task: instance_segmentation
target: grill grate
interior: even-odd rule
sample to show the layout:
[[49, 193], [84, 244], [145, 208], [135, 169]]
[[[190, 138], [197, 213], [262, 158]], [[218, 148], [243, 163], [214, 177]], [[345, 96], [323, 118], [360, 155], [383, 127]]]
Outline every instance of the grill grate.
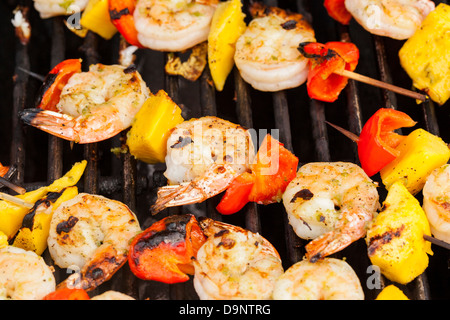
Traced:
[[[14, 82], [8, 82], [1, 93], [8, 101], [1, 106], [1, 162], [14, 164], [17, 170], [12, 180], [30, 190], [39, 187], [59, 177], [76, 161], [87, 159], [88, 163], [81, 188], [84, 192], [97, 193], [125, 202], [137, 215], [143, 229], [167, 215], [188, 212], [239, 225], [263, 235], [278, 248], [285, 268], [303, 258], [305, 242], [296, 236], [289, 225], [282, 203], [268, 206], [247, 205], [243, 212], [232, 216], [221, 216], [214, 209], [218, 201], [217, 197], [200, 204], [168, 209], [154, 217], [149, 215], [149, 207], [155, 199], [157, 187], [165, 184], [163, 164], [148, 165], [138, 162], [128, 154], [122, 154], [119, 159], [110, 152], [111, 147], [121, 146], [125, 142], [126, 132], [107, 141], [86, 145], [74, 145], [30, 127], [24, 127], [16, 116], [19, 111], [33, 106], [33, 101], [40, 83], [23, 72], [21, 68], [43, 74], [63, 59], [81, 57], [85, 65], [99, 62], [107, 64], [117, 63], [120, 41], [118, 36], [107, 42], [90, 32], [83, 40], [67, 31], [61, 17], [42, 21], [33, 9], [28, 12], [33, 34], [28, 45], [15, 40], [9, 16], [0, 23], [6, 37], [0, 52], [12, 65], [5, 65], [1, 73], [9, 81], [14, 77]], [[449, 115], [445, 111], [449, 104], [436, 108], [431, 101], [418, 106], [409, 99], [350, 80], [340, 99], [332, 105], [309, 99], [304, 85], [298, 88], [274, 93], [257, 92], [244, 82], [235, 68], [223, 92], [214, 92], [208, 68], [195, 83], [164, 73], [165, 53], [141, 50], [137, 53], [137, 64], [152, 93], [163, 88], [183, 109], [184, 118], [216, 115], [255, 129], [279, 129], [279, 140], [299, 157], [301, 163], [313, 161], [358, 161], [355, 145], [346, 138], [328, 128], [324, 121], [329, 121], [358, 134], [365, 120], [380, 107], [388, 107], [405, 111], [418, 121], [420, 126], [435, 134], [440, 134], [445, 141], [450, 141], [450, 132], [445, 125]], [[401, 42], [370, 35], [354, 22], [347, 27], [339, 25], [328, 17], [321, 1], [308, 0], [286, 1], [266, 0], [266, 4], [300, 12], [311, 18], [318, 42], [337, 40], [354, 41], [361, 50], [361, 57], [357, 72], [405, 87], [412, 83], [398, 65], [397, 53]], [[133, 276], [126, 264], [112, 279], [95, 290], [94, 294], [110, 289], [121, 291], [140, 299], [198, 299], [191, 282], [170, 285], [140, 280]], [[412, 299], [448, 298], [449, 281], [447, 268], [448, 252], [434, 247], [435, 254], [426, 273], [402, 288]], [[379, 291], [367, 287], [369, 261], [364, 240], [361, 239], [335, 256], [347, 259], [360, 278], [367, 299], [374, 299]], [[19, 3], [31, 8], [31, 0], [19, 1], [10, 0], [0, 5], [1, 16], [11, 11]], [[57, 283], [68, 275], [55, 266]], [[48, 263], [52, 263], [49, 254], [45, 252], [44, 257]], [[382, 287], [390, 281], [380, 277]]]

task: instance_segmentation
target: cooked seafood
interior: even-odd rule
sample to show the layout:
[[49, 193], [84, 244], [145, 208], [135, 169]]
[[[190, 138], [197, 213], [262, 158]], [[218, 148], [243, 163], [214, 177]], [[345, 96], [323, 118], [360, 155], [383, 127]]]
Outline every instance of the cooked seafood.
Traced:
[[81, 193], [74, 198], [63, 203], [53, 214], [48, 241], [49, 252], [56, 265], [62, 268], [69, 268], [80, 271], [71, 275], [57, 287], [81, 288], [87, 290], [91, 290], [110, 278], [127, 260], [130, 240], [141, 230], [136, 216], [127, 206], [120, 202], [108, 199], [102, 196]]
[[95, 64], [90, 66], [88, 72], [74, 73], [63, 88], [57, 106], [59, 112], [37, 109], [26, 109], [21, 113], [21, 117], [24, 122], [61, 138], [79, 143], [88, 143], [102, 141], [115, 135], [131, 126], [134, 117], [149, 95], [150, 91], [135, 68], [128, 68], [118, 65], [111, 65]]
[[11, 246], [0, 248], [0, 299], [31, 300], [39, 300], [49, 293], [55, 291], [55, 280], [52, 269], [44, 262], [43, 258], [31, 251], [27, 251], [23, 249]]
[[211, 22], [218, 0], [204, 0], [200, 1], [192, 0], [138, 0], [136, 4], [136, 8], [134, 12], [134, 21], [136, 29], [138, 33], [137, 37], [140, 43], [145, 47], [156, 50], [167, 51], [182, 51], [190, 48], [206, 40], [208, 36]]
[[296, 177], [291, 181], [283, 195], [283, 202], [289, 218], [289, 222], [293, 227], [296, 234], [303, 239], [315, 239], [306, 246], [308, 260], [315, 261], [343, 249], [355, 241], [365, 236], [366, 224], [372, 220], [374, 214], [379, 207], [379, 198], [375, 183], [370, 179], [360, 167], [352, 163], [342, 162], [318, 162], [306, 164], [299, 169]]
[[276, 282], [273, 294], [273, 299], [280, 300], [364, 300], [364, 294], [358, 277], [350, 265], [345, 261], [333, 258], [326, 258], [313, 264], [306, 260], [299, 261], [288, 269], [284, 274], [280, 276]]
[[427, 180], [423, 189], [423, 208], [430, 224], [431, 233], [438, 239], [450, 243], [450, 165], [446, 164], [434, 170], [427, 179]]
[[89, 0], [33, 0], [35, 9], [40, 13], [40, 17], [44, 19], [56, 16], [74, 14], [74, 13], [83, 11], [87, 5], [88, 1]]
[[298, 45], [303, 42], [315, 42], [314, 31], [301, 14], [289, 12], [273, 7], [267, 7], [255, 1], [250, 7], [250, 12], [254, 18], [249, 24], [244, 34], [239, 37], [236, 44], [235, 63], [243, 79], [256, 89], [262, 91], [276, 91], [296, 87], [302, 84], [306, 81], [308, 73], [308, 59], [301, 55], [297, 49]]
[[134, 298], [130, 296], [120, 292], [112, 290], [109, 290], [101, 294], [95, 296], [90, 299], [92, 300], [135, 300]]
[[152, 210], [155, 214], [167, 207], [176, 206], [203, 201], [225, 190], [234, 178], [248, 169], [255, 153], [252, 139], [248, 130], [241, 126], [213, 116], [207, 116], [186, 121], [175, 127], [167, 142], [167, 154], [165, 159], [167, 168], [164, 174], [168, 180], [169, 185], [158, 189], [158, 198]]
[[205, 217], [200, 223], [208, 239], [199, 250], [194, 264], [195, 268], [194, 287], [201, 300], [240, 299], [270, 299], [276, 279], [284, 272], [279, 255], [275, 248], [264, 238], [258, 234], [235, 226], [219, 222]]
[[400, 40], [406, 39], [413, 35], [420, 26], [422, 22], [429, 13], [434, 10], [435, 6], [434, 2], [429, 0], [345, 0], [345, 5], [347, 9], [358, 22], [368, 31], [376, 35], [385, 36]]

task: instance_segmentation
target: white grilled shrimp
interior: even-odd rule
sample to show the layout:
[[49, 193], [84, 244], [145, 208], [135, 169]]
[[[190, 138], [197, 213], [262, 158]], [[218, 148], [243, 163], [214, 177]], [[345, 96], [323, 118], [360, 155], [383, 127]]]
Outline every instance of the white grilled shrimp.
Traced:
[[27, 300], [39, 300], [51, 292], [55, 291], [55, 280], [52, 269], [44, 262], [43, 258], [39, 256], [34, 252], [11, 246], [8, 246], [0, 249], [0, 299]]
[[283, 267], [278, 253], [274, 247], [262, 236], [239, 227], [219, 222], [208, 218], [198, 221], [208, 238], [200, 248], [194, 261], [195, 272], [194, 281], [194, 287], [201, 300], [241, 299], [270, 299], [277, 278], [283, 274]]
[[325, 258], [325, 259], [312, 263], [306, 260], [299, 261], [286, 270], [284, 274], [277, 279], [273, 293], [273, 299], [278, 300], [364, 300], [364, 293], [359, 279], [350, 265], [345, 261], [333, 258]]
[[118, 65], [111, 65], [95, 64], [90, 66], [89, 71], [76, 73], [71, 76], [67, 84], [63, 87], [57, 107], [59, 112], [37, 109], [26, 109], [21, 113], [21, 117], [24, 122], [61, 138], [79, 143], [88, 143], [102, 141], [115, 135], [131, 126], [135, 116], [151, 92], [135, 68], [128, 68]]
[[81, 288], [87, 290], [91, 290], [110, 278], [127, 260], [130, 240], [141, 231], [138, 220], [133, 212], [123, 203], [100, 196], [85, 193], [81, 193], [72, 199], [65, 202], [53, 213], [48, 240], [48, 246], [50, 254], [56, 265], [62, 268], [69, 268], [78, 272], [71, 275], [57, 287]]
[[165, 51], [182, 51], [190, 48], [202, 42], [206, 41], [209, 33], [211, 21], [218, 1], [214, 0], [138, 0], [136, 6], [134, 13], [134, 19], [135, 27], [138, 33], [138, 41], [145, 47], [156, 50]]
[[289, 222], [298, 236], [304, 239], [315, 239], [306, 246], [308, 260], [314, 261], [341, 250], [365, 235], [366, 231], [366, 224], [372, 220], [375, 213], [380, 206], [378, 193], [375, 184], [360, 167], [352, 163], [344, 162], [318, 162], [306, 164], [299, 169], [295, 178], [290, 182], [283, 195], [283, 202], [289, 218]]
[[167, 142], [167, 154], [165, 160], [167, 168], [164, 174], [168, 180], [169, 185], [158, 189], [158, 198], [152, 210], [155, 214], [167, 207], [183, 205], [192, 203], [201, 202], [225, 190], [234, 178], [248, 169], [255, 153], [253, 142], [249, 131], [241, 126], [213, 116], [208, 116], [200, 118], [195, 118], [184, 122], [175, 127]]
[[429, 0], [346, 0], [345, 5], [347, 9], [358, 22], [368, 31], [376, 35], [385, 36], [400, 40], [406, 39], [412, 36], [421, 25], [422, 22], [429, 13], [434, 10], [435, 6], [434, 2]]
[[306, 81], [308, 73], [308, 60], [297, 49], [299, 44], [303, 42], [315, 42], [315, 36], [312, 28], [301, 14], [288, 12], [275, 7], [267, 7], [255, 1], [249, 9], [253, 17], [246, 30], [239, 38], [236, 44], [235, 63], [243, 79], [256, 89], [262, 91], [277, 91], [290, 88], [298, 87]]
[[40, 13], [40, 17], [44, 19], [56, 16], [65, 15], [70, 15], [84, 10], [89, 0], [33, 0], [35, 9]]
[[427, 216], [433, 236], [443, 241], [450, 243], [450, 165], [446, 164], [434, 170], [427, 179], [423, 189], [423, 208]]
[[109, 290], [101, 294], [95, 296], [90, 299], [92, 300], [135, 300], [134, 298], [130, 296], [120, 292], [112, 290]]

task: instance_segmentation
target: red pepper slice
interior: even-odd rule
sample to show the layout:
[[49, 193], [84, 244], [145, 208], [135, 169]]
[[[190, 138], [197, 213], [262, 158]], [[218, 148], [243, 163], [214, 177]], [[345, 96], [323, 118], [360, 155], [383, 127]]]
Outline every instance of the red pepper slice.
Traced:
[[130, 45], [136, 46], [140, 48], [144, 48], [137, 38], [138, 33], [135, 27], [133, 14], [136, 6], [136, 0], [108, 0], [108, 8], [112, 24], [117, 28], [120, 33]]
[[188, 274], [194, 274], [192, 258], [195, 258], [198, 250], [206, 239], [197, 221], [193, 215], [176, 215], [169, 216], [155, 223], [134, 238], [131, 244], [128, 262], [131, 270], [138, 278], [146, 280], [153, 280], [171, 284], [182, 282], [189, 280]]
[[328, 102], [332, 102], [336, 101], [340, 93], [348, 83], [348, 78], [339, 75], [333, 72], [345, 69], [351, 71], [355, 70], [359, 59], [359, 50], [353, 43], [343, 42], [329, 42], [324, 44], [313, 42], [306, 42], [299, 45], [299, 50], [305, 57], [310, 58], [309, 65], [309, 72], [307, 82], [307, 88], [310, 98]]
[[60, 99], [61, 92], [63, 88], [67, 83], [73, 74], [81, 72], [81, 59], [68, 59], [61, 62], [54, 67], [49, 73], [46, 77], [40, 90], [37, 101], [38, 108], [54, 111], [58, 111], [56, 107]]
[[251, 166], [252, 173], [246, 172], [238, 176], [227, 189], [224, 195], [216, 209], [223, 214], [230, 214], [235, 213], [243, 208], [247, 202], [251, 201], [261, 204], [269, 204], [279, 201], [286, 188], [289, 183], [296, 175], [298, 163], [298, 158], [285, 148], [282, 143], [273, 138], [270, 134], [267, 133], [256, 156], [256, 163]]
[[254, 184], [255, 178], [253, 174], [248, 172], [244, 172], [244, 173], [235, 178], [227, 189], [221, 201], [216, 208], [220, 213], [226, 215], [235, 213], [241, 210], [249, 201], [249, 196]]
[[345, 0], [325, 0], [324, 5], [330, 17], [331, 17], [337, 21], [342, 24], [347, 25], [349, 24], [352, 17], [351, 13], [346, 9], [345, 4]]
[[6, 175], [6, 174], [9, 170], [9, 166], [3, 166], [0, 162], [0, 176], [2, 176], [2, 177]]
[[361, 132], [358, 143], [358, 155], [360, 160], [361, 166], [368, 176], [372, 176], [377, 173], [385, 166], [392, 161], [399, 155], [399, 151], [395, 149], [405, 137], [394, 132], [394, 130], [404, 127], [412, 127], [417, 123], [405, 113], [397, 110], [386, 108], [380, 108], [365, 124]]
[[90, 300], [90, 298], [88, 294], [84, 289], [64, 288], [63, 289], [59, 289], [46, 295], [43, 299], [44, 300]]

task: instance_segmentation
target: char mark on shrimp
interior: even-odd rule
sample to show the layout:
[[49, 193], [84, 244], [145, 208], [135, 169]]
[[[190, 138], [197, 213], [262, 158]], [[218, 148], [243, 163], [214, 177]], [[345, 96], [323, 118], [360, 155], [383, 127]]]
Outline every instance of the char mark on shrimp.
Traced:
[[68, 219], [68, 220], [61, 222], [57, 225], [56, 230], [57, 234], [61, 234], [62, 232], [67, 233], [74, 227], [79, 220], [77, 217], [71, 216]]

